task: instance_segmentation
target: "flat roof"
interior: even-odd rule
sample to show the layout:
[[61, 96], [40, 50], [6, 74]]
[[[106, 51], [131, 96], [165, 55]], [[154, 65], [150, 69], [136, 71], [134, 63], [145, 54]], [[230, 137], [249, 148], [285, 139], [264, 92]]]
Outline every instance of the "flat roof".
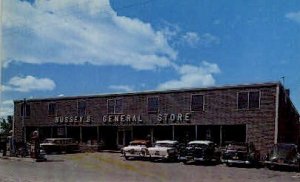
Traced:
[[[161, 90], [139, 91], [135, 92], [119, 93], [108, 93], [88, 95], [74, 96], [64, 96], [60, 97], [60, 96], [55, 97], [41, 98], [36, 98], [26, 99], [26, 101], [46, 101], [63, 100], [84, 99], [92, 98], [109, 97], [127, 96], [138, 95], [160, 94], [174, 93], [187, 92], [199, 91], [218, 90], [234, 89], [243, 88], [266, 87], [280, 85], [282, 84], [278, 81], [279, 82], [273, 82], [257, 83], [243, 84], [231, 85], [215, 86], [199, 88], [183, 88], [179, 89]], [[14, 100], [14, 102], [22, 102], [25, 100], [21, 99], [23, 100], [18, 99], [20, 100]]]

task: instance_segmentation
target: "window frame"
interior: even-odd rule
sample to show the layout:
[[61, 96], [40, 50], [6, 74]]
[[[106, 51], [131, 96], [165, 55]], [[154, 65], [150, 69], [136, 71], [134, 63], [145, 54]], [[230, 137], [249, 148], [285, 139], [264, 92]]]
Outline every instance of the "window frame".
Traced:
[[[260, 109], [261, 107], [261, 91], [259, 90], [251, 90], [247, 91], [241, 91], [237, 92], [237, 109], [240, 110], [251, 110]], [[252, 93], [254, 92], [258, 92], [258, 107], [251, 107], [250, 109], [250, 95], [251, 91]], [[241, 93], [247, 93], [247, 107], [245, 108], [239, 108], [239, 94]]]
[[[77, 100], [77, 115], [80, 116], [85, 116], [87, 113], [87, 104], [86, 100]], [[81, 104], [79, 103], [82, 103], [83, 101], [85, 108], [84, 106], [84, 110], [83, 114], [81, 113], [79, 105]]]
[[[119, 98], [115, 98], [107, 99], [107, 113], [110, 114], [122, 114], [123, 112], [123, 98], [121, 97], [117, 97]], [[117, 101], [120, 100], [121, 102], [121, 107], [120, 112], [116, 112], [117, 105]], [[109, 104], [111, 100], [113, 103], [112, 109], [113, 108], [112, 112], [110, 112], [109, 107], [110, 107]]]
[[[191, 94], [190, 103], [190, 111], [195, 112], [204, 111], [205, 105], [205, 95], [203, 94]], [[198, 110], [194, 110], [193, 107], [193, 97], [196, 96], [202, 96], [202, 109]]]
[[[31, 113], [31, 108], [30, 103], [23, 103], [25, 102], [21, 103], [21, 111], [20, 116], [23, 117], [30, 117]], [[25, 105], [25, 110], [24, 108]]]
[[[151, 114], [154, 114], [159, 113], [159, 104], [160, 104], [159, 100], [159, 96], [148, 96], [147, 99], [147, 112]], [[152, 111], [149, 110], [150, 106], [149, 108], [149, 99], [153, 99], [153, 98], [157, 99], [157, 109], [155, 112], [154, 110]]]
[[[48, 116], [56, 116], [57, 114], [57, 103], [55, 102], [49, 102], [48, 105]], [[54, 105], [54, 109], [53, 113], [50, 113], [50, 105]]]

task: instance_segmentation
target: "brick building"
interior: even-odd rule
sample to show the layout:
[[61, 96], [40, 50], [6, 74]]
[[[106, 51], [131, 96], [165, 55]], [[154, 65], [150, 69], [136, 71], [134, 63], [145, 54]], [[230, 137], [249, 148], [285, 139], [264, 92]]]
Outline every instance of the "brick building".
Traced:
[[28, 139], [30, 134], [33, 130], [38, 129], [42, 138], [53, 137], [71, 137], [83, 143], [95, 143], [102, 140], [107, 148], [116, 148], [127, 144], [133, 139], [149, 138], [153, 141], [160, 139], [175, 139], [181, 141], [185, 141], [197, 139], [209, 139], [221, 145], [228, 141], [253, 142], [262, 154], [266, 153], [274, 143], [283, 142], [299, 143], [300, 133], [299, 114], [290, 100], [289, 93], [278, 81], [273, 83], [265, 83], [217, 87], [160, 91], [84, 96], [20, 100], [14, 101], [14, 132], [17, 140], [21, 141], [24, 137]]

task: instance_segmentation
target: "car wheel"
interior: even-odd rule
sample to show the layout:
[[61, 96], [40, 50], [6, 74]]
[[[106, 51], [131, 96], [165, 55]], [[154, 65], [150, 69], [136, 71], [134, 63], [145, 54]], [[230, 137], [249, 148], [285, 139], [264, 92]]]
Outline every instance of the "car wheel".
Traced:
[[231, 167], [232, 167], [232, 163], [228, 163], [227, 161], [226, 166]]
[[124, 156], [125, 160], [129, 160], [129, 157], [125, 155]]

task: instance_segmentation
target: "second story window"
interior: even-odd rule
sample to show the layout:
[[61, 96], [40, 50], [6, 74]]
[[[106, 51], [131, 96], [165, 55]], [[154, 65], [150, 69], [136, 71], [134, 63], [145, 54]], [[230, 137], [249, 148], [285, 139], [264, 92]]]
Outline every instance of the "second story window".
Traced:
[[86, 115], [86, 102], [84, 101], [78, 101], [77, 105], [78, 104], [77, 106], [78, 108], [78, 116], [82, 116]]
[[108, 99], [107, 103], [108, 109], [108, 113], [112, 114], [116, 114], [124, 112], [123, 111], [123, 107], [122, 98], [118, 98], [116, 99]]
[[203, 111], [204, 109], [204, 96], [202, 95], [192, 95], [191, 106], [191, 111]]
[[148, 113], [158, 113], [159, 105], [159, 97], [149, 97], [148, 100]]
[[21, 108], [21, 116], [29, 117], [31, 112], [30, 105], [28, 104], [22, 103]]
[[48, 106], [48, 115], [56, 115], [56, 103], [49, 103]]
[[238, 95], [238, 103], [237, 105], [238, 109], [256, 109], [260, 107], [260, 92], [258, 91], [252, 91], [248, 92], [239, 92]]

